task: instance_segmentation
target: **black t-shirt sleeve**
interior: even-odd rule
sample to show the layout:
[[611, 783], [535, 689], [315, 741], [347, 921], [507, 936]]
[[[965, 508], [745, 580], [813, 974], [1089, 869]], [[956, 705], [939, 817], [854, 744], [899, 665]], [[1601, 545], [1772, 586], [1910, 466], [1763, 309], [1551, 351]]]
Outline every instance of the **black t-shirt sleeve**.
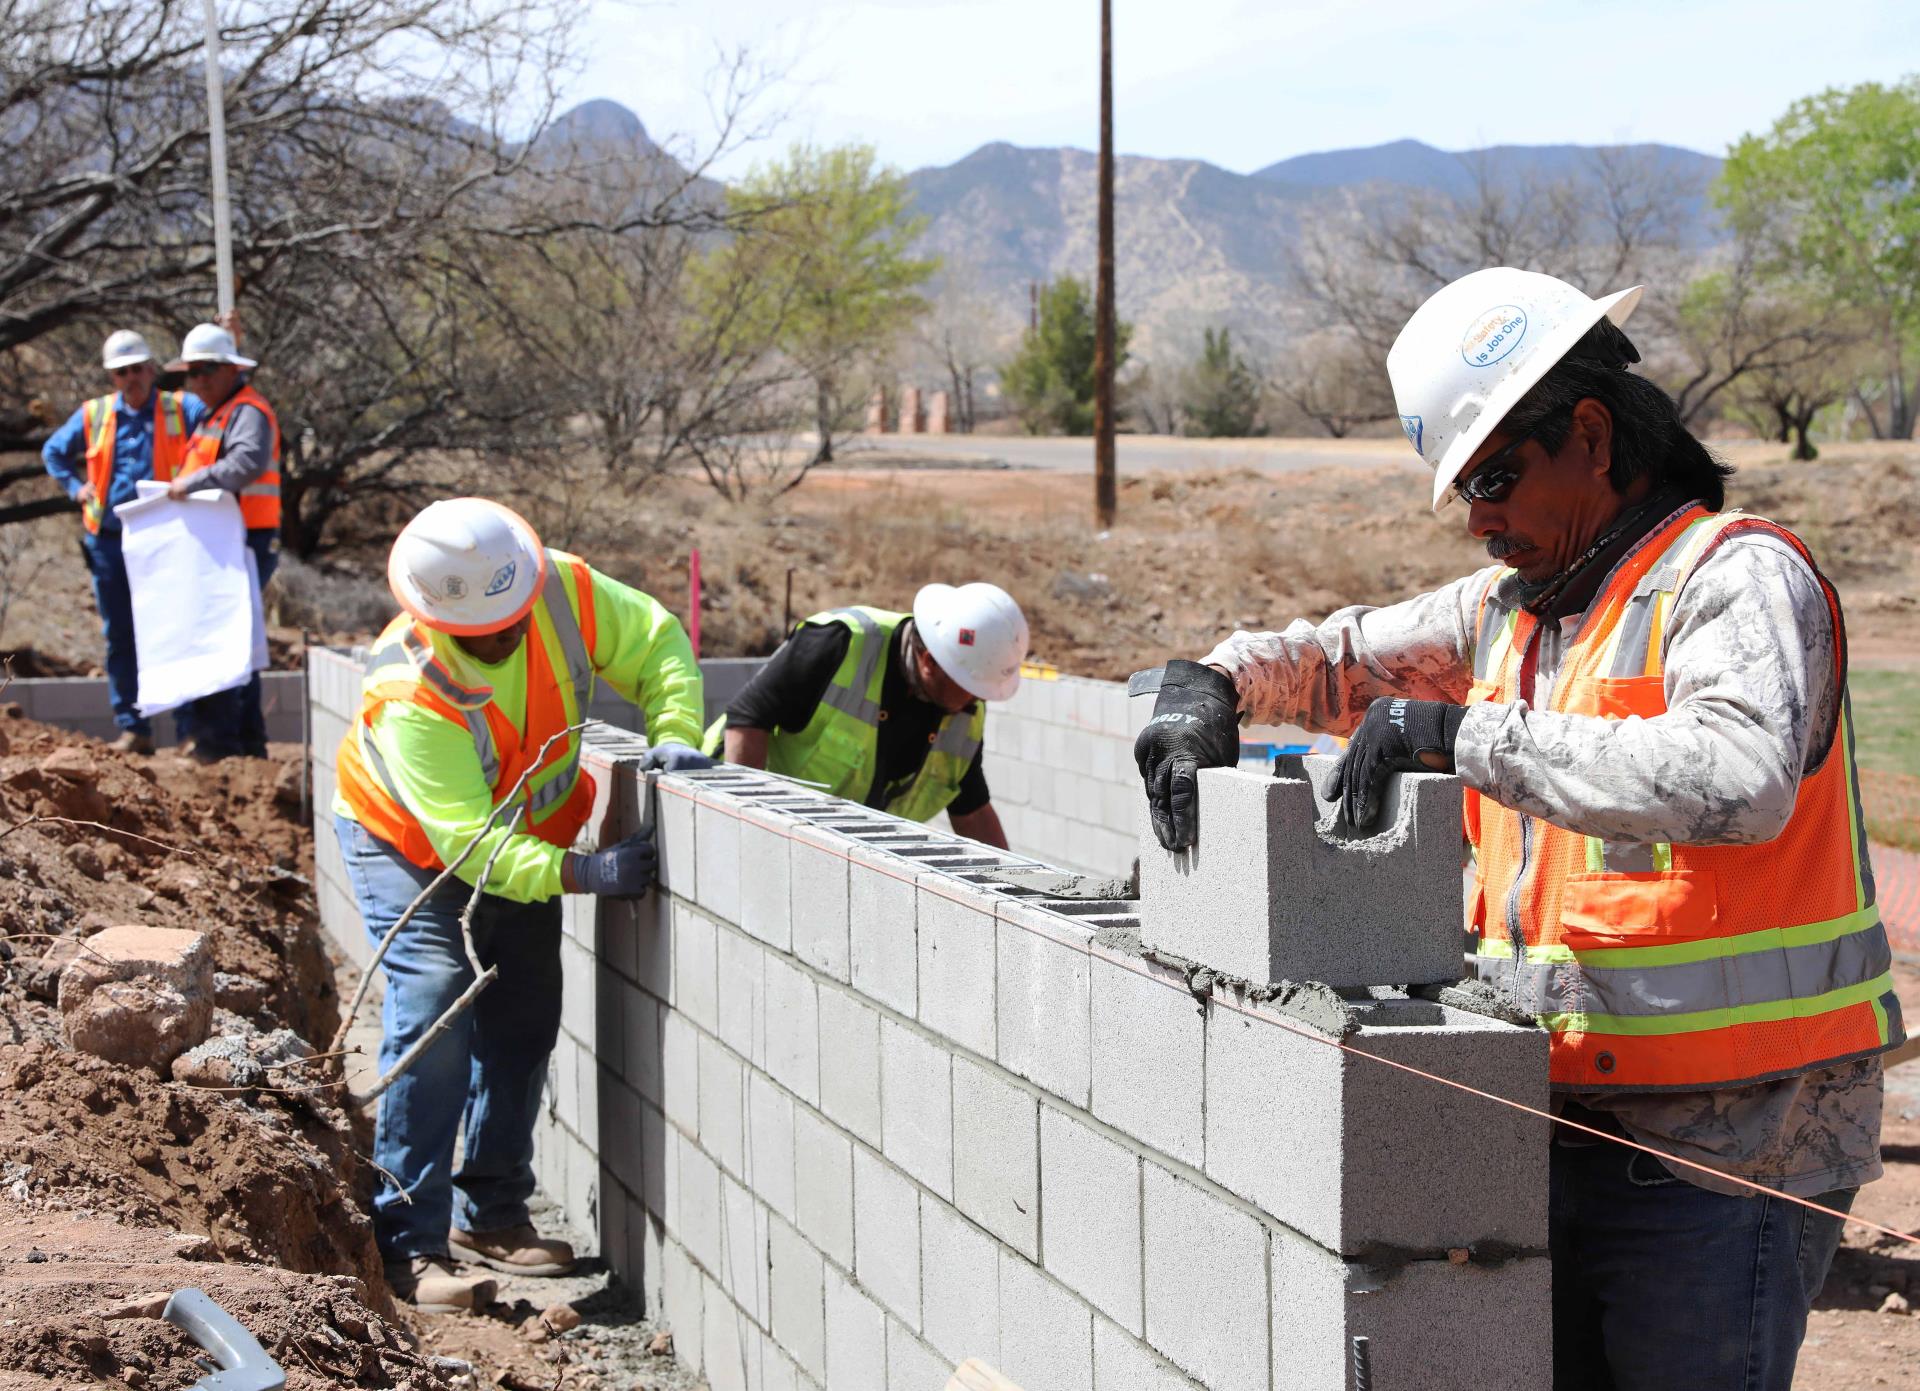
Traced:
[[963, 777], [958, 793], [947, 809], [949, 815], [966, 815], [979, 810], [990, 802], [990, 794], [984, 774], [983, 761], [983, 750], [976, 750], [972, 761]]
[[843, 623], [823, 624], [802, 624], [729, 704], [726, 713], [729, 727], [798, 732], [806, 727], [846, 653], [853, 635]]

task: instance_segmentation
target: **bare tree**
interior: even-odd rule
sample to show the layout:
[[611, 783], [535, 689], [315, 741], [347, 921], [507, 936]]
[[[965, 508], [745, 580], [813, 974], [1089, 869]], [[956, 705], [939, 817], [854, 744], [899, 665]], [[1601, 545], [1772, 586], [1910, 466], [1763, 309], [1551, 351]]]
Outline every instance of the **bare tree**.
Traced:
[[1362, 425], [1394, 418], [1395, 407], [1381, 358], [1349, 328], [1330, 328], [1296, 341], [1287, 354], [1285, 364], [1270, 383], [1270, 390], [1296, 419], [1307, 421], [1334, 438], [1343, 438]]
[[1009, 353], [1023, 326], [1016, 309], [987, 293], [979, 267], [973, 262], [949, 261], [943, 268], [917, 336], [920, 345], [947, 382], [956, 432], [970, 435], [978, 421], [978, 395], [994, 365]]

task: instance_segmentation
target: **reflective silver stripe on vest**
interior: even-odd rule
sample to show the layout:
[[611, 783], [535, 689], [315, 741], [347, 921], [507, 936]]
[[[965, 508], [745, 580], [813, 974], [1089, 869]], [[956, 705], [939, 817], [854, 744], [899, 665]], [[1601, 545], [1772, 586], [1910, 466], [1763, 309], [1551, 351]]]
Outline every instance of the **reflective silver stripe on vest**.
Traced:
[[1831, 991], [1871, 982], [1891, 969], [1891, 949], [1886, 933], [1875, 924], [1824, 942], [1712, 957], [1698, 962], [1624, 967], [1596, 967], [1576, 962], [1530, 961], [1517, 964], [1509, 957], [1471, 956], [1478, 977], [1511, 992], [1519, 1008], [1538, 1015], [1573, 1014], [1654, 1017], [1813, 998]]
[[248, 497], [259, 496], [279, 497], [281, 493], [280, 485], [255, 483], [244, 486], [239, 495]]
[[878, 663], [884, 658], [886, 644], [874, 641], [880, 629], [871, 616], [856, 608], [843, 608], [831, 611], [832, 615], [851, 619], [858, 626], [862, 645], [858, 666], [853, 683], [849, 688], [831, 682], [822, 698], [826, 704], [870, 726], [878, 727], [881, 706], [867, 695]]
[[1515, 611], [1499, 604], [1489, 595], [1485, 603], [1473, 660], [1473, 678], [1484, 681], [1492, 680], [1498, 674], [1491, 671], [1491, 654], [1500, 647], [1507, 627]]
[[969, 765], [980, 747], [980, 740], [972, 736], [971, 729], [973, 716], [970, 710], [946, 717], [941, 730], [931, 746], [931, 751], [949, 755]]
[[[421, 645], [409, 630], [398, 643], [389, 643], [373, 651], [368, 658], [363, 677], [392, 665], [408, 665], [423, 680], [458, 709], [468, 730], [488, 786], [493, 787], [499, 779], [500, 765], [495, 744], [485, 716], [485, 706], [491, 702], [491, 691], [473, 692], [458, 686], [437, 663], [430, 648]], [[362, 746], [390, 794], [397, 801], [401, 801], [371, 740], [365, 738], [363, 729]]]
[[[558, 562], [550, 562], [542, 593], [542, 600], [567, 667], [567, 676], [574, 687], [576, 717], [584, 717], [591, 698], [594, 670], [575, 614], [567, 598]], [[566, 756], [555, 768], [553, 776], [531, 792], [528, 801], [531, 815], [537, 817], [572, 794], [577, 778], [580, 756], [580, 740], [576, 734], [568, 740]]]
[[1655, 848], [1654, 843], [1601, 841], [1601, 872], [1626, 873], [1650, 873], [1662, 868], [1655, 863]]

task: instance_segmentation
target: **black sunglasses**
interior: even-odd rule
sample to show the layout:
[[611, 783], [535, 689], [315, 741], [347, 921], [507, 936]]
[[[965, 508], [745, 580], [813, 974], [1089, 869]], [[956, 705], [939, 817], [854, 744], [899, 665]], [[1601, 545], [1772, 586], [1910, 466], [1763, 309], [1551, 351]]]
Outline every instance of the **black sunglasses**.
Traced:
[[187, 364], [184, 369], [184, 375], [189, 378], [214, 374], [222, 364], [204, 361], [196, 361]]
[[1553, 415], [1536, 424], [1534, 429], [1517, 437], [1482, 461], [1469, 475], [1453, 483], [1453, 491], [1458, 498], [1469, 503], [1477, 501], [1500, 502], [1510, 494], [1525, 470], [1526, 462], [1517, 457], [1520, 449], [1546, 431]]

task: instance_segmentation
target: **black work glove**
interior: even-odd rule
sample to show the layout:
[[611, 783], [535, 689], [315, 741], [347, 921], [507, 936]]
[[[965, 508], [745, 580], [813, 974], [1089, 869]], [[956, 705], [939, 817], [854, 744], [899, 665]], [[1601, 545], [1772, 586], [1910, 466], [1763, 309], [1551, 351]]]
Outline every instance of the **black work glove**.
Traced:
[[714, 766], [713, 760], [702, 752], [682, 744], [669, 742], [651, 746], [639, 765], [643, 771], [659, 770], [669, 772], [677, 772], [709, 769]]
[[654, 882], [657, 865], [657, 852], [650, 831], [634, 834], [606, 849], [590, 854], [574, 853], [570, 854], [574, 881], [582, 892], [617, 898], [632, 898], [642, 896]]
[[[1373, 701], [1334, 770], [1334, 789], [1340, 803], [1340, 819], [1355, 829], [1367, 829], [1377, 820], [1384, 781], [1390, 773], [1452, 771], [1455, 738], [1467, 707], [1442, 702], [1414, 700], [1401, 697], [1380, 697]], [[1429, 751], [1444, 755], [1445, 767], [1437, 770], [1421, 760], [1420, 753]]]
[[1153, 715], [1135, 741], [1135, 759], [1145, 785], [1153, 828], [1160, 845], [1172, 851], [1192, 846], [1197, 832], [1197, 770], [1202, 767], [1236, 766], [1239, 758], [1238, 696], [1233, 681], [1212, 667], [1190, 661], [1174, 660], [1166, 664]]

